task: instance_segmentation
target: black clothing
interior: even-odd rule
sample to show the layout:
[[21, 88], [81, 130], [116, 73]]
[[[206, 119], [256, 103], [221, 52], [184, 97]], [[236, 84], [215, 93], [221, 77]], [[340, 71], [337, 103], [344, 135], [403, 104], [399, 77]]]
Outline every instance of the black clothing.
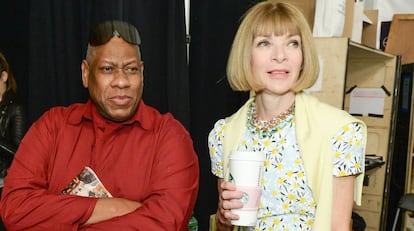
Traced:
[[15, 95], [11, 92], [6, 92], [0, 104], [0, 178], [4, 177], [6, 172], [5, 171], [9, 166], [13, 158], [15, 152], [19, 144], [25, 133], [25, 117], [22, 105], [17, 102]]

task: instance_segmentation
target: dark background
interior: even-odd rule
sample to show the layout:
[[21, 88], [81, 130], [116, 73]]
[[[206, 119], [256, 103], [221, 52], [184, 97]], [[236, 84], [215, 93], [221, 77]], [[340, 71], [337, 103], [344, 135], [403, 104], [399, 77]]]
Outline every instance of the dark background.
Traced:
[[[88, 96], [87, 91], [82, 87], [80, 65], [85, 53], [89, 31], [97, 22], [108, 19], [118, 19], [128, 21], [135, 25], [140, 32], [142, 41], [141, 50], [145, 64], [144, 77], [144, 101], [163, 112], [170, 112], [185, 125], [192, 135], [200, 166], [200, 183], [199, 194], [195, 210], [195, 215], [199, 222], [199, 231], [208, 231], [209, 216], [217, 210], [217, 191], [216, 178], [210, 173], [210, 162], [207, 145], [207, 137], [216, 120], [232, 114], [247, 98], [246, 93], [235, 93], [229, 88], [225, 75], [226, 63], [231, 44], [241, 16], [256, 0], [191, 0], [190, 33], [191, 37], [189, 62], [187, 65], [184, 8], [184, 0], [168, 0], [0, 0], [0, 51], [4, 53], [10, 64], [17, 81], [20, 98], [26, 109], [29, 126], [52, 106], [65, 105], [76, 102], [85, 102]], [[390, 200], [390, 208], [387, 224], [391, 224], [399, 197], [403, 193], [400, 187], [404, 182], [404, 177], [394, 172], [391, 182], [392, 190]], [[405, 128], [397, 128], [396, 147], [405, 147], [399, 142], [403, 139], [408, 117], [402, 112], [396, 121]], [[404, 173], [398, 166], [405, 166], [405, 159], [396, 159], [393, 164]], [[413, 69], [410, 65], [411, 76]]]
[[213, 0], [191, 1], [191, 15], [190, 30], [191, 38], [189, 64], [186, 63], [186, 44], [184, 10], [184, 1], [165, 0], [0, 0], [0, 49], [8, 60], [17, 81], [21, 100], [25, 106], [29, 125], [52, 106], [63, 105], [86, 101], [88, 95], [81, 83], [80, 63], [84, 55], [90, 28], [98, 22], [107, 19], [118, 19], [128, 21], [137, 26], [142, 38], [142, 55], [145, 63], [144, 98], [146, 103], [157, 108], [162, 112], [170, 112], [187, 127], [193, 138], [200, 164], [200, 189], [195, 211], [195, 215], [199, 221], [199, 231], [208, 230], [209, 215], [215, 212], [217, 204], [216, 178], [210, 173], [210, 161], [207, 146], [207, 137], [215, 121], [229, 115], [237, 109], [246, 98], [246, 94], [232, 92], [225, 77], [225, 70], [228, 53], [241, 16], [254, 0]]

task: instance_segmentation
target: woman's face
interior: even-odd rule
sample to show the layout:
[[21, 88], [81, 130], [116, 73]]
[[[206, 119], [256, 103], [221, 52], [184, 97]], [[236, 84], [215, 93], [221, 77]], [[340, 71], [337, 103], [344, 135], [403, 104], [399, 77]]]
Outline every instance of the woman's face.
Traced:
[[263, 86], [263, 91], [275, 95], [283, 95], [291, 90], [298, 79], [302, 67], [303, 59], [301, 41], [301, 37], [298, 35], [291, 35], [287, 34], [279, 36], [272, 35], [266, 36], [258, 36], [254, 38], [252, 46], [252, 57], [251, 62], [253, 75], [256, 81]]
[[2, 71], [0, 74], [0, 94], [3, 94], [6, 90], [7, 89], [8, 73], [6, 71]]

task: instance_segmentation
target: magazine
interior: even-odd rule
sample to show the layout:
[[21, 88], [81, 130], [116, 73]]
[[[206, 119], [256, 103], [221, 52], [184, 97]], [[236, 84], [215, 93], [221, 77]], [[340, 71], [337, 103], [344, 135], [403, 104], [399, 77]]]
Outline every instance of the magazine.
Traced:
[[78, 195], [78, 196], [91, 197], [99, 198], [112, 197], [109, 191], [107, 191], [103, 184], [99, 179], [95, 173], [90, 167], [86, 166], [65, 188], [61, 193], [63, 194]]

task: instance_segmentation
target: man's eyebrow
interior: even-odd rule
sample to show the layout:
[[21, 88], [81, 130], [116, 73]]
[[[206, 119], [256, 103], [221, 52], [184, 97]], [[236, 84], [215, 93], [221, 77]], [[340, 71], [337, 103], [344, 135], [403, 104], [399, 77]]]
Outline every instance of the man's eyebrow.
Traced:
[[[114, 61], [110, 60], [101, 60], [100, 64], [101, 63], [108, 64], [115, 66], [118, 66], [118, 63]], [[135, 64], [139, 64], [142, 62], [139, 60], [129, 60], [131, 61], [127, 61], [122, 63], [124, 66], [127, 65], [133, 64], [137, 63]]]

